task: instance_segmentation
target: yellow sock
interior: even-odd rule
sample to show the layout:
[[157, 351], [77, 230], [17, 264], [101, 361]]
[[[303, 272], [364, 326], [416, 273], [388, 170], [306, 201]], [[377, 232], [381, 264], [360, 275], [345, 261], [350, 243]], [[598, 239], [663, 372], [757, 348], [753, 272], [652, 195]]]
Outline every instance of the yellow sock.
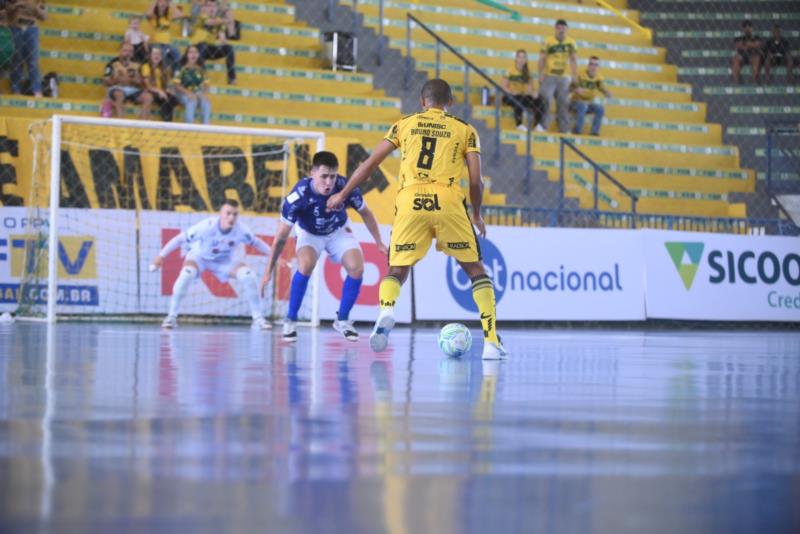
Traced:
[[399, 280], [393, 276], [386, 276], [381, 282], [379, 290], [380, 305], [382, 309], [387, 308], [393, 308], [400, 293], [401, 285]]
[[496, 320], [495, 295], [491, 279], [488, 276], [484, 275], [473, 279], [472, 284], [473, 298], [479, 310], [485, 340], [490, 341], [495, 343], [499, 343], [496, 330]]

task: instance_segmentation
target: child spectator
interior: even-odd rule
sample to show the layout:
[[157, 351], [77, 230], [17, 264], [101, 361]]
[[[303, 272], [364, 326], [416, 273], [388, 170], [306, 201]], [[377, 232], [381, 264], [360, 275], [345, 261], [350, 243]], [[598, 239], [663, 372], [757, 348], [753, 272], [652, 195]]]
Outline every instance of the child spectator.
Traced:
[[202, 124], [209, 124], [211, 113], [210, 103], [207, 95], [208, 83], [201, 61], [198, 46], [190, 45], [187, 51], [185, 59], [185, 64], [176, 75], [174, 81], [177, 92], [177, 97], [185, 109], [185, 122], [193, 124], [196, 107], [200, 105]]
[[207, 0], [201, 11], [198, 27], [195, 33], [195, 42], [200, 54], [201, 61], [204, 63], [208, 60], [225, 59], [226, 63], [228, 84], [234, 85], [236, 81], [235, 56], [232, 46], [227, 44], [226, 31], [226, 22], [219, 12], [219, 7], [216, 0]]
[[763, 51], [761, 38], [752, 33], [752, 22], [749, 20], [745, 20], [741, 23], [742, 35], [735, 38], [734, 42], [735, 50], [732, 60], [732, 74], [734, 84], [740, 84], [740, 73], [742, 66], [749, 64], [752, 70], [752, 75], [754, 83], [761, 84], [760, 74], [762, 55]]
[[575, 41], [567, 35], [567, 22], [560, 18], [555, 25], [555, 35], [546, 39], [540, 53], [539, 64], [539, 94], [544, 101], [545, 115], [543, 122], [544, 128], [548, 129], [552, 120], [551, 103], [555, 95], [556, 100], [558, 128], [561, 133], [568, 133], [569, 126], [570, 84], [577, 81], [577, 66], [576, 59], [577, 47]]
[[521, 49], [516, 52], [514, 65], [502, 82], [503, 88], [514, 96], [520, 105], [515, 104], [514, 101], [505, 96], [503, 98], [503, 103], [513, 107], [516, 125], [518, 130], [525, 131], [532, 125], [523, 124], [524, 109], [527, 109], [532, 112], [537, 131], [545, 131], [540, 124], [542, 116], [542, 99], [534, 96], [533, 85], [528, 64], [528, 56], [525, 50]]
[[772, 36], [764, 44], [763, 52], [764, 56], [764, 76], [767, 83], [770, 81], [770, 72], [772, 67], [780, 65], [787, 67], [787, 78], [789, 83], [793, 83], [793, 58], [788, 40], [782, 37], [780, 25], [775, 24], [772, 30]]
[[46, 20], [47, 12], [44, 0], [17, 0], [6, 2], [6, 11], [11, 27], [15, 49], [11, 65], [11, 93], [18, 94], [22, 92], [23, 76], [23, 71], [26, 70], [33, 94], [37, 97], [42, 97], [42, 86], [39, 65], [39, 46], [40, 40], [38, 22]]
[[104, 83], [108, 88], [108, 96], [112, 105], [112, 115], [121, 118], [124, 114], [123, 106], [125, 101], [141, 104], [140, 117], [145, 118], [150, 116], [150, 109], [153, 98], [151, 92], [142, 90], [143, 86], [140, 73], [140, 65], [132, 60], [133, 46], [129, 43], [123, 42], [120, 48], [119, 56], [108, 63], [105, 68]]
[[171, 122], [173, 118], [174, 107], [178, 104], [178, 100], [174, 92], [169, 89], [169, 84], [172, 78], [172, 71], [168, 66], [163, 63], [161, 50], [158, 48], [153, 48], [150, 53], [149, 61], [141, 66], [140, 72], [143, 83], [144, 89], [152, 94], [153, 102], [159, 106], [159, 113], [163, 121]]
[[599, 60], [598, 56], [592, 56], [585, 72], [580, 74], [577, 81], [572, 87], [572, 101], [571, 108], [575, 111], [576, 117], [574, 133], [581, 134], [586, 113], [594, 114], [590, 135], [597, 136], [600, 131], [604, 114], [604, 104], [596, 100], [599, 92], [603, 94], [609, 99], [612, 95], [606, 88], [603, 78], [597, 71], [599, 67]]
[[136, 16], [129, 19], [129, 25], [124, 35], [124, 41], [130, 43], [133, 47], [134, 51], [132, 59], [136, 62], [141, 63], [147, 62], [149, 55], [149, 48], [148, 44], [150, 37], [141, 31], [141, 17]]
[[161, 48], [163, 57], [166, 64], [174, 69], [177, 67], [180, 57], [180, 52], [172, 43], [172, 22], [184, 18], [182, 10], [177, 6], [172, 5], [170, 0], [155, 0], [153, 4], [147, 13], [148, 19], [153, 27], [153, 32], [150, 42], [151, 47], [157, 47]]

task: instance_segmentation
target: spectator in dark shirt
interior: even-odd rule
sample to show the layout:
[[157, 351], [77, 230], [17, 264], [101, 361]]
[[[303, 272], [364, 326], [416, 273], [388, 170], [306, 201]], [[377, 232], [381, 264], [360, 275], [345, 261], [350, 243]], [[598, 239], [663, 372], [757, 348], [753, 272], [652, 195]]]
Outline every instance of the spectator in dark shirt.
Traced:
[[753, 81], [758, 84], [761, 84], [760, 74], [763, 50], [761, 38], [752, 33], [752, 22], [749, 20], [745, 20], [741, 23], [742, 35], [735, 38], [734, 42], [735, 50], [732, 61], [732, 74], [734, 84], [740, 84], [740, 73], [743, 66], [748, 64], [751, 65]]
[[793, 60], [790, 47], [788, 40], [782, 37], [780, 25], [775, 24], [772, 30], [772, 36], [764, 44], [763, 53], [764, 51], [764, 73], [765, 81], [769, 83], [771, 67], [780, 65], [786, 67], [787, 71], [787, 76], [789, 83], [793, 83]]

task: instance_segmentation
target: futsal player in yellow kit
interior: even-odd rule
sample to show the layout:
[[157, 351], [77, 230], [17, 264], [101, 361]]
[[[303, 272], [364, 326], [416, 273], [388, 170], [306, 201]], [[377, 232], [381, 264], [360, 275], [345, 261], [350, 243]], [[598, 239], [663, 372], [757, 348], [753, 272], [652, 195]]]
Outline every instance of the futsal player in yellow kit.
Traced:
[[[474, 225], [483, 237], [487, 233], [480, 212], [483, 191], [479, 139], [475, 128], [445, 111], [453, 102], [451, 89], [445, 81], [436, 79], [426, 82], [421, 91], [421, 112], [407, 116], [395, 123], [367, 160], [357, 168], [341, 192], [331, 196], [327, 204], [329, 210], [342, 209], [346, 197], [376, 170], [382, 161], [397, 148], [401, 150], [400, 187], [395, 204], [395, 213], [389, 251], [389, 272], [380, 285], [381, 310], [370, 338], [370, 345], [376, 353], [386, 349], [389, 334], [395, 323], [393, 309], [411, 267], [423, 258], [435, 237], [437, 249], [454, 258], [472, 281], [473, 297], [479, 310], [484, 336], [483, 360], [504, 359], [507, 355], [497, 334], [494, 287], [483, 266]], [[471, 215], [459, 183], [465, 165], [469, 176]]]

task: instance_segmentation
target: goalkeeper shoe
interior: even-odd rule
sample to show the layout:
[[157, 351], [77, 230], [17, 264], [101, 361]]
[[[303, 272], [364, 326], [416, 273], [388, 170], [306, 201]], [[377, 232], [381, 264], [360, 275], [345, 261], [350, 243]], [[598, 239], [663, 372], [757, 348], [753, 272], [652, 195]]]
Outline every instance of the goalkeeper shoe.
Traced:
[[349, 320], [335, 320], [332, 325], [334, 329], [342, 334], [344, 338], [348, 340], [353, 342], [358, 341], [359, 337], [358, 332], [354, 329], [353, 321]]
[[253, 320], [252, 325], [252, 329], [271, 330], [272, 328], [272, 324], [262, 317], [260, 317]]
[[297, 332], [295, 322], [288, 319], [284, 321], [283, 328], [283, 332], [282, 336], [285, 341], [290, 342], [297, 342]]

